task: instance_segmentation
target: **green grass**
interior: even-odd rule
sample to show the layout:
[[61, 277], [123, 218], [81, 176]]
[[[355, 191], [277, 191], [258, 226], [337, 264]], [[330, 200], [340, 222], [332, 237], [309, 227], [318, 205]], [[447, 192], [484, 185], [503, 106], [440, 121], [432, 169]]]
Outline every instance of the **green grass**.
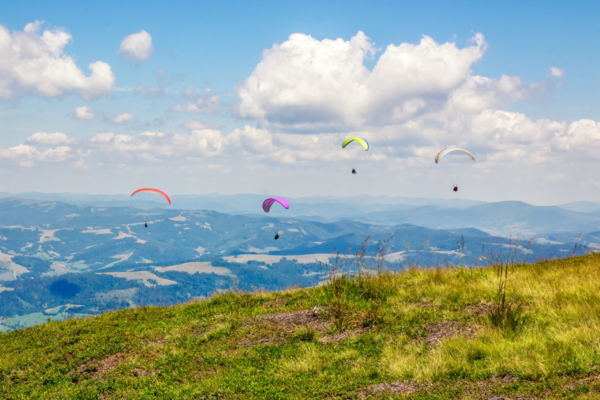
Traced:
[[496, 396], [546, 398], [598, 398], [600, 394], [600, 255], [587, 255], [582, 257], [509, 267], [503, 300], [512, 306], [516, 325], [494, 313], [500, 303], [498, 268], [411, 269], [401, 273], [380, 272], [351, 278], [334, 274], [326, 286], [273, 293], [226, 293], [204, 301], [169, 307], [147, 307], [116, 311], [85, 319], [73, 319], [0, 334], [0, 398], [131, 398], [200, 399], [407, 398], [490, 398]]

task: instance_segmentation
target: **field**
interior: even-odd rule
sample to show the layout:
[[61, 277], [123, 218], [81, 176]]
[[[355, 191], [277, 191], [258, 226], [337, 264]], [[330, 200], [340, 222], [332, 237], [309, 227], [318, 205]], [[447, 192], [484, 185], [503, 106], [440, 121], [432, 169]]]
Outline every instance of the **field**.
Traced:
[[308, 289], [294, 289], [273, 293], [244, 293], [235, 291], [172, 307], [145, 307], [116, 311], [89, 318], [53, 322], [0, 335], [0, 398], [133, 398], [206, 399], [397, 398], [565, 398], [584, 399], [600, 397], [600, 255], [591, 255], [524, 265], [492, 265], [486, 268], [414, 268], [398, 273], [384, 272], [376, 255], [373, 264], [358, 262], [373, 267], [360, 275], [344, 276], [344, 259], [327, 266], [331, 272], [328, 284]]
[[326, 263], [331, 258], [331, 254], [318, 254], [296, 255], [289, 255], [283, 256], [259, 254], [242, 254], [240, 255], [223, 257], [223, 259], [229, 262], [245, 263], [249, 261], [254, 261], [263, 262], [269, 265], [279, 262], [284, 258], [297, 261], [300, 264], [308, 264], [318, 262]]
[[183, 264], [175, 265], [167, 267], [154, 267], [155, 270], [159, 272], [174, 271], [185, 272], [189, 274], [200, 273], [213, 273], [219, 275], [233, 275], [229, 269], [222, 267], [213, 267], [210, 262], [189, 262]]

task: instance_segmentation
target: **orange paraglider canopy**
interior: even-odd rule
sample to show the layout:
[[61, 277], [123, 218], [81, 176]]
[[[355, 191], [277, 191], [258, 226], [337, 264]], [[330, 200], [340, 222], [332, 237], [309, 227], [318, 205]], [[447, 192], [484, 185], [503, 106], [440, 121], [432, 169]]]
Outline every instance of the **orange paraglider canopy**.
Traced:
[[131, 196], [134, 196], [136, 193], [146, 191], [154, 192], [159, 194], [165, 197], [169, 204], [171, 204], [171, 201], [168, 195], [164, 192], [160, 190], [152, 188], [142, 188], [133, 192]]

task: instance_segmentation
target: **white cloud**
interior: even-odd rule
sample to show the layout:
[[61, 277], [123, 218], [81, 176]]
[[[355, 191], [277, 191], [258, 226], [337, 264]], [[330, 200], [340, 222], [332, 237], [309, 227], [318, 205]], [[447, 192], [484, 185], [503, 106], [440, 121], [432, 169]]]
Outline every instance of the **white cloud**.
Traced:
[[75, 139], [69, 137], [63, 133], [58, 132], [52, 133], [41, 132], [37, 132], [27, 138], [27, 142], [43, 144], [48, 145], [53, 145], [67, 143], [74, 143]]
[[[455, 116], [442, 113], [421, 116], [417, 119], [375, 130], [313, 134], [277, 132], [249, 126], [226, 133], [200, 126], [186, 133], [146, 131], [136, 135], [123, 135], [110, 132], [100, 133], [89, 139], [41, 150], [30, 144], [58, 145], [60, 134], [32, 135], [27, 143], [0, 150], [0, 165], [12, 164], [27, 167], [47, 164], [84, 167], [91, 176], [121, 171], [142, 176], [162, 177], [167, 182], [188, 187], [186, 182], [197, 182], [199, 171], [211, 170], [211, 177], [201, 174], [204, 183], [206, 179], [213, 181], [204, 191], [232, 190], [239, 192], [273, 185], [295, 195], [360, 193], [366, 186], [370, 193], [405, 195], [421, 188], [431, 195], [436, 185], [447, 183], [451, 162], [436, 166], [432, 160], [440, 148], [453, 145], [467, 148], [475, 154], [476, 162], [465, 165], [470, 176], [464, 180], [471, 186], [485, 191], [471, 194], [477, 197], [501, 196], [512, 190], [526, 196], [535, 196], [540, 190], [544, 191], [543, 176], [569, 176], [569, 164], [597, 166], [596, 155], [600, 149], [600, 123], [590, 120], [582, 120], [569, 123], [545, 119], [533, 120], [521, 113], [488, 109], [480, 112]], [[367, 138], [372, 146], [369, 152], [354, 152], [350, 149], [341, 149], [340, 142], [350, 134]], [[347, 182], [349, 169], [355, 165], [357, 153], [360, 157], [359, 177]], [[570, 176], [571, 184], [579, 178]], [[168, 174], [163, 165], [169, 165]]]
[[88, 65], [92, 75], [87, 76], [77, 67], [73, 58], [64, 53], [64, 48], [73, 37], [62, 29], [45, 30], [40, 34], [41, 21], [36, 22], [27, 24], [23, 31], [15, 31], [11, 34], [4, 26], [0, 25], [0, 99], [8, 99], [25, 94], [37, 94], [47, 97], [58, 97], [75, 92], [86, 98], [96, 98], [110, 91], [115, 79], [109, 65], [101, 61], [92, 62]]
[[193, 86], [189, 86], [183, 91], [182, 96], [190, 101], [183, 104], [174, 105], [172, 108], [173, 111], [180, 113], [186, 112], [193, 113], [212, 114], [216, 112], [220, 101], [220, 96], [213, 93], [211, 89], [207, 88], [203, 93], [198, 93]]
[[557, 77], [563, 77], [564, 75], [564, 71], [561, 69], [556, 67], [552, 67], [550, 68], [551, 74], [552, 76]]
[[[417, 124], [396, 125], [375, 135], [368, 131], [321, 134], [295, 134], [276, 132], [249, 126], [234, 130], [226, 135], [215, 129], [194, 129], [187, 133], [169, 133], [154, 131], [146, 131], [136, 135], [116, 135], [111, 132], [97, 134], [87, 141], [76, 142], [62, 133], [49, 134], [41, 132], [30, 136], [26, 142], [49, 145], [73, 143], [81, 159], [97, 157], [96, 161], [113, 157], [122, 162], [140, 157], [146, 159], [179, 161], [189, 157], [206, 157], [215, 158], [222, 162], [228, 160], [237, 165], [245, 164], [262, 165], [331, 163], [341, 165], [353, 160], [356, 155], [351, 149], [341, 149], [340, 144], [347, 135], [356, 135], [368, 138], [372, 148], [369, 152], [361, 155], [364, 162], [371, 163], [383, 169], [393, 169], [398, 161], [415, 166], [430, 164], [436, 152], [443, 147], [454, 145], [468, 148], [475, 153], [479, 165], [494, 165], [517, 162], [521, 165], [549, 162], [552, 156], [554, 163], [580, 156], [582, 151], [590, 155], [597, 153], [600, 146], [589, 146], [593, 142], [600, 142], [600, 124], [590, 120], [577, 121], [571, 124], [549, 120], [530, 120], [524, 114], [490, 109], [460, 120], [423, 119]], [[25, 144], [3, 151], [29, 157], [38, 154], [34, 147]], [[49, 153], [35, 158], [41, 162], [51, 158]], [[410, 140], [414, 131], [419, 133], [421, 140]], [[67, 151], [61, 147], [61, 154]], [[402, 132], [400, 136], [393, 130]]]
[[114, 133], [112, 132], [107, 132], [105, 133], [101, 133], [97, 134], [90, 139], [91, 142], [108, 142], [114, 137]]
[[37, 162], [61, 162], [66, 160], [70, 157], [71, 147], [67, 146], [59, 146], [55, 148], [49, 148], [43, 151], [40, 151], [33, 146], [20, 144], [20, 145], [5, 149], [0, 149], [0, 159], [6, 159], [11, 160], [22, 166], [31, 167]]
[[150, 34], [144, 30], [143, 30], [138, 33], [132, 34], [123, 39], [120, 45], [120, 54], [126, 59], [135, 61], [137, 65], [139, 65], [148, 59], [153, 52], [152, 39]]
[[480, 76], [470, 76], [465, 79], [462, 85], [451, 92], [448, 97], [446, 105], [448, 110], [455, 114], [469, 114], [496, 107], [501, 104], [520, 99], [526, 96], [528, 92], [523, 86], [520, 78], [503, 75], [500, 79], [492, 79]]
[[487, 46], [482, 34], [473, 36], [472, 45], [460, 50], [454, 43], [437, 44], [431, 37], [424, 36], [418, 45], [405, 43], [387, 47], [371, 72], [364, 65], [364, 59], [376, 53], [374, 46], [362, 31], [348, 41], [340, 39], [320, 41], [304, 34], [292, 34], [287, 41], [264, 52], [262, 59], [250, 76], [237, 90], [241, 100], [238, 106], [238, 113], [241, 117], [257, 119], [264, 125], [283, 130], [301, 130], [354, 129], [370, 125], [381, 126], [401, 122], [424, 113], [442, 109], [453, 92], [470, 82], [472, 92], [479, 86], [487, 86], [489, 90], [503, 89], [510, 77], [496, 82], [480, 82], [471, 75], [471, 66], [483, 57]]
[[133, 120], [134, 119], [134, 115], [130, 113], [123, 113], [113, 118], [112, 121], [113, 123], [122, 124]]
[[207, 124], [205, 122], [198, 120], [188, 120], [183, 123], [182, 126], [187, 129], [191, 130], [198, 129], [204, 129], [208, 128]]
[[140, 136], [158, 137], [163, 137], [164, 135], [165, 134], [161, 132], [145, 131], [141, 133]]
[[[439, 44], [426, 35], [418, 44], [405, 43], [387, 46], [370, 72], [364, 65], [364, 59], [374, 55], [375, 46], [360, 32], [350, 40], [317, 40], [307, 35], [294, 34], [285, 42], [265, 51], [261, 61], [249, 77], [237, 90], [240, 97], [237, 112], [240, 117], [256, 119], [261, 127], [274, 134], [273, 143], [283, 145], [287, 138], [296, 138], [291, 132], [318, 132], [317, 138], [335, 137], [335, 146], [342, 137], [357, 135], [366, 137], [378, 152], [367, 157], [372, 161], [378, 159], [389, 169], [428, 165], [431, 160], [427, 155], [434, 154], [441, 148], [453, 145], [466, 147], [478, 153], [478, 166], [507, 163], [536, 164], [549, 162], [551, 157], [573, 157], [572, 153], [557, 155], [558, 150], [592, 138], [596, 131], [588, 126], [585, 134], [580, 126], [576, 132], [564, 122], [542, 119], [533, 121], [520, 113], [502, 111], [498, 108], [513, 101], [534, 99], [549, 92], [555, 85], [549, 77], [539, 82], [525, 85], [520, 77], [503, 75], [496, 79], [472, 75], [471, 67], [484, 56], [487, 46], [483, 35], [477, 33], [465, 48], [458, 48], [455, 43]], [[286, 152], [286, 159], [301, 163], [312, 158], [297, 150]], [[321, 154], [318, 149], [310, 149], [308, 153], [319, 154], [319, 158], [335, 162], [346, 156]], [[562, 77], [562, 69], [551, 68], [551, 77]], [[283, 154], [283, 148], [277, 147], [269, 150], [273, 154]], [[339, 135], [332, 133], [325, 135], [319, 132], [345, 132]], [[305, 149], [308, 140], [298, 146]]]
[[94, 114], [92, 110], [88, 107], [87, 106], [83, 106], [81, 107], [77, 107], [75, 110], [75, 116], [77, 119], [84, 120], [90, 120], [94, 119]]
[[40, 161], [53, 162], [59, 162], [64, 161], [68, 159], [71, 151], [71, 147], [67, 146], [59, 146], [59, 147], [47, 149], [43, 152], [37, 154]]
[[198, 120], [187, 120], [181, 125], [186, 129], [190, 130], [207, 129], [219, 129], [222, 125], [212, 123], [204, 121]]
[[600, 149], [600, 123], [587, 119], [583, 119], [569, 124], [568, 129], [556, 133], [553, 138], [554, 149], [558, 152], [575, 154], [579, 157], [592, 156], [595, 160]]

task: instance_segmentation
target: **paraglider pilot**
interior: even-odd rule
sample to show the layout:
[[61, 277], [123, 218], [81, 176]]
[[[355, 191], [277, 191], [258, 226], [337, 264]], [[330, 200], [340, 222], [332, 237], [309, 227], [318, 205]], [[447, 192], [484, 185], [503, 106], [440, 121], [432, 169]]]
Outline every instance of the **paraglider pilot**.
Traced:
[[145, 223], [145, 228], [149, 227], [148, 226], [148, 224], [146, 221]]
[[279, 239], [279, 233], [277, 232], [274, 238], [275, 240]]
[[458, 188], [456, 184], [453, 189], [456, 193], [458, 190]]
[[352, 174], [357, 174], [356, 170], [353, 168], [352, 170]]

